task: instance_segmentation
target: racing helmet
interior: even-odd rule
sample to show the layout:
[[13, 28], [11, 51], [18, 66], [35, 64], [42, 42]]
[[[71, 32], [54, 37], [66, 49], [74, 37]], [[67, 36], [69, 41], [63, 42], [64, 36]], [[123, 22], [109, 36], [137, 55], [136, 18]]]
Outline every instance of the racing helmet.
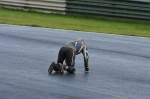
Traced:
[[79, 38], [75, 41], [78, 42], [82, 42], [86, 47], [86, 44], [83, 40], [82, 38]]

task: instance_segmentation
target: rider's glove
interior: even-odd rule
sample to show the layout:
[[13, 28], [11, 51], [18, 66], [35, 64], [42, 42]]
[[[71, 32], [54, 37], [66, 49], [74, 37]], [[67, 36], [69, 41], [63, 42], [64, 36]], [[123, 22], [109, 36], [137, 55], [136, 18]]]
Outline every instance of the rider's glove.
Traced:
[[88, 65], [85, 65], [85, 71], [89, 71], [89, 69]]

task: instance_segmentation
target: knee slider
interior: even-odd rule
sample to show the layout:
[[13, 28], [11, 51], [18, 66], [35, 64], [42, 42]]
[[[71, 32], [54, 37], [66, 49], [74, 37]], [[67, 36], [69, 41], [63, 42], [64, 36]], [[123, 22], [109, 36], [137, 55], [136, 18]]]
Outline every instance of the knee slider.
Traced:
[[73, 67], [69, 66], [65, 66], [65, 70], [70, 73], [73, 73], [77, 70]]

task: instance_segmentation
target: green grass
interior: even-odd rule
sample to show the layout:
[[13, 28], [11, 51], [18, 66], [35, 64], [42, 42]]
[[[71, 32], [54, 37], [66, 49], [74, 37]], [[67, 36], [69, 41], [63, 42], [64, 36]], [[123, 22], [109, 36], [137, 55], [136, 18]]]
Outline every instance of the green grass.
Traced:
[[13, 10], [4, 8], [0, 8], [0, 23], [7, 24], [23, 25], [37, 27], [56, 28], [60, 29], [75, 30], [81, 31], [96, 32], [109, 33], [113, 34], [126, 35], [135, 36], [150, 37], [150, 22], [129, 21], [125, 20], [116, 20], [108, 19], [96, 18], [88, 16], [72, 15], [51, 14], [47, 14], [36, 12], [31, 11]]

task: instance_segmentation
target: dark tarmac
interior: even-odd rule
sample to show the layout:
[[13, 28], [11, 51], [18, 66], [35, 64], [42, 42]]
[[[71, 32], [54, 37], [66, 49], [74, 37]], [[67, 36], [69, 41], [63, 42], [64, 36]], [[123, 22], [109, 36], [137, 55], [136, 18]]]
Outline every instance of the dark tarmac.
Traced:
[[[40, 28], [35, 27], [19, 26], [12, 25], [0, 24], [0, 99], [150, 99], [150, 38], [138, 37], [126, 36], [114, 35], [99, 33], [94, 33], [75, 31], [54, 29]], [[69, 42], [77, 39], [78, 38], [83, 38], [87, 44], [88, 51], [90, 57], [89, 62], [90, 72], [84, 72], [83, 58], [82, 54], [76, 56], [76, 71], [73, 75], [66, 72], [62, 75], [58, 73], [54, 72], [50, 75], [48, 74], [47, 70], [52, 61], [57, 61], [57, 57], [60, 47]]]

